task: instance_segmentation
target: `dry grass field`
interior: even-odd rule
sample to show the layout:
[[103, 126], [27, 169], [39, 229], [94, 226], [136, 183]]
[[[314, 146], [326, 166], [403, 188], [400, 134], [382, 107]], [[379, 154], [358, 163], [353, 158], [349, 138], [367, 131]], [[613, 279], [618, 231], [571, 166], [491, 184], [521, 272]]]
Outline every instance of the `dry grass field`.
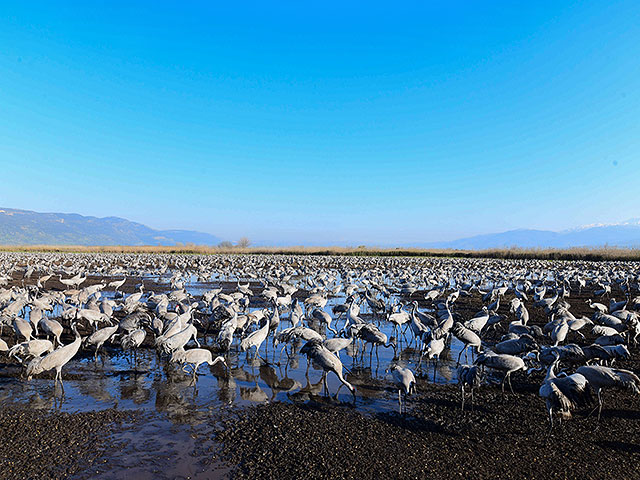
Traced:
[[190, 245], [170, 246], [92, 246], [70, 245], [0, 245], [0, 251], [27, 252], [94, 253], [134, 253], [145, 254], [149, 253], [166, 254], [265, 254], [298, 255], [334, 255], [357, 256], [401, 256], [515, 259], [568, 260], [607, 261], [640, 261], [640, 248], [622, 248], [606, 246], [594, 248], [580, 247], [565, 249], [543, 248], [516, 248], [473, 250], [403, 248], [385, 248], [361, 246], [355, 247], [294, 246], [286, 247], [229, 247]]

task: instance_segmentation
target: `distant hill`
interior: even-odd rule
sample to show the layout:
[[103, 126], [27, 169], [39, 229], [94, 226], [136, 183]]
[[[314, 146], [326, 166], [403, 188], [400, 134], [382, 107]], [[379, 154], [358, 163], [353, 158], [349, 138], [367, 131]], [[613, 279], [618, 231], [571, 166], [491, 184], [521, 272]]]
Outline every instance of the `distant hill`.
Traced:
[[522, 229], [492, 234], [481, 235], [449, 241], [424, 244], [419, 246], [427, 248], [443, 248], [471, 250], [517, 247], [526, 248], [546, 248], [597, 247], [607, 246], [626, 247], [640, 247], [640, 221], [634, 219], [618, 224], [588, 226], [559, 232], [540, 230], [530, 230]]
[[40, 213], [31, 211], [5, 208], [0, 208], [0, 244], [5, 245], [136, 245], [171, 246], [178, 244], [217, 245], [221, 239], [206, 233], [183, 230], [155, 230], [142, 224], [115, 217], [100, 218], [75, 214], [51, 213]]

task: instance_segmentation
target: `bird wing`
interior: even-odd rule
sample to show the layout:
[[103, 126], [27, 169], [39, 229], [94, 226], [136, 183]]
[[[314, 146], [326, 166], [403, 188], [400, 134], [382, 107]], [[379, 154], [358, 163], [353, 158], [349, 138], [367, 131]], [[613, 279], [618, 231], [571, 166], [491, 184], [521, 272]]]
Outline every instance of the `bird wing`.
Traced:
[[571, 405], [577, 408], [582, 408], [591, 405], [593, 401], [589, 387], [589, 383], [583, 375], [578, 372], [567, 377], [553, 379], [555, 384], [571, 403]]

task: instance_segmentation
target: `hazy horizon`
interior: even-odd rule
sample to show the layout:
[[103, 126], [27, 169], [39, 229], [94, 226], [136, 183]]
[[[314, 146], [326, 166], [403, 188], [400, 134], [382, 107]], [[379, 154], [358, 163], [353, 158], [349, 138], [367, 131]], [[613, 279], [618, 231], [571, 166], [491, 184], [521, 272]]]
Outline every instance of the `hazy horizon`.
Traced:
[[66, 212], [98, 217], [117, 216], [155, 228], [196, 230], [232, 240], [245, 236], [257, 244], [398, 245], [443, 241], [517, 229], [563, 230], [596, 223], [616, 223], [640, 216], [640, 200], [634, 193], [640, 169], [640, 65], [639, 3], [625, 1], [578, 3], [539, 2], [525, 5], [418, 2], [387, 7], [384, 3], [302, 5], [292, 2], [269, 5], [251, 3], [238, 7], [197, 2], [186, 5], [110, 3], [99, 8], [87, 4], [3, 3], [0, 8], [1, 69], [0, 164], [4, 170], [0, 206], [43, 212]]

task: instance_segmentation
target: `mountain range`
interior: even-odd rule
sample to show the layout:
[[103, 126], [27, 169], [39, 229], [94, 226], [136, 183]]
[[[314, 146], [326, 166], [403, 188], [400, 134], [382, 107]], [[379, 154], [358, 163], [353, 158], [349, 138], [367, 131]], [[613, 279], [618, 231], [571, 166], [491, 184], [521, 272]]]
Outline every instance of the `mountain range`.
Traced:
[[100, 218], [75, 214], [55, 213], [40, 213], [32, 211], [7, 208], [0, 208], [0, 245], [134, 245], [173, 246], [179, 244], [217, 245], [221, 239], [207, 233], [184, 230], [155, 230], [145, 225], [116, 217]]
[[[100, 218], [76, 214], [54, 213], [41, 213], [25, 210], [6, 208], [0, 208], [0, 245], [133, 245], [172, 246], [180, 244], [211, 245], [218, 245], [221, 239], [211, 234], [186, 230], [156, 230], [142, 224], [116, 217]], [[640, 219], [633, 219], [616, 224], [599, 224], [561, 231], [521, 229], [497, 233], [479, 235], [448, 241], [414, 244], [415, 247], [466, 250], [475, 250], [516, 247], [525, 248], [558, 248], [611, 246], [624, 247], [640, 247]]]
[[632, 219], [627, 221], [615, 224], [605, 224], [591, 225], [558, 232], [545, 230], [519, 229], [498, 233], [479, 235], [450, 241], [429, 243], [418, 245], [424, 248], [440, 248], [466, 250], [477, 250], [493, 248], [508, 248], [512, 247], [529, 248], [557, 248], [614, 246], [619, 247], [640, 247], [640, 219]]

